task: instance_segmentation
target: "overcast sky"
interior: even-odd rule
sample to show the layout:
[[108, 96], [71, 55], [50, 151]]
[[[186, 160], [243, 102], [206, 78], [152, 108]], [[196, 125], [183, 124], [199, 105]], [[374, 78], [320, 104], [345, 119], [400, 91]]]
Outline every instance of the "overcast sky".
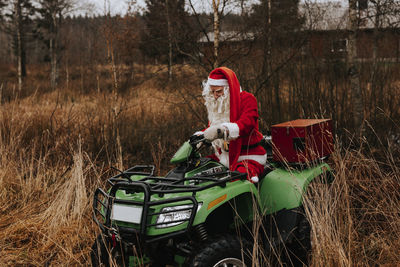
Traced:
[[[106, 1], [108, 7], [108, 2], [110, 5], [110, 10], [112, 14], [124, 14], [127, 8], [127, 2], [130, 0], [86, 0], [87, 3], [92, 4], [93, 8], [90, 8], [90, 12], [88, 13], [104, 13], [105, 1]], [[209, 11], [211, 8], [211, 0], [192, 0], [192, 2], [198, 12]], [[138, 7], [143, 9], [145, 6], [144, 0], [136, 0], [137, 5]], [[255, 3], [259, 0], [254, 0]]]
[[[105, 9], [105, 2], [110, 4], [110, 10], [112, 14], [124, 14], [127, 9], [127, 2], [130, 0], [85, 0], [93, 6], [89, 9], [88, 13], [92, 13], [103, 14]], [[209, 11], [211, 10], [211, 5], [210, 7], [211, 0], [192, 0], [198, 12]], [[136, 0], [137, 6], [143, 9], [145, 6], [144, 0]], [[330, 0], [310, 0], [308, 1], [326, 2]], [[340, 2], [340, 0], [331, 0], [335, 2]], [[254, 2], [258, 2], [258, 0], [253, 0]], [[305, 0], [301, 0], [302, 3]], [[343, 0], [341, 1], [345, 2], [347, 1]]]
[[[127, 1], [125, 0], [109, 0], [106, 2], [110, 4], [110, 9], [111, 13], [115, 14], [118, 13], [124, 13], [127, 7]], [[100, 13], [100, 14], [104, 13], [105, 4], [105, 0], [86, 0], [88, 3], [93, 5], [93, 10], [91, 7], [90, 12], [93, 13]], [[138, 1], [141, 2], [144, 6], [144, 0], [142, 0]]]

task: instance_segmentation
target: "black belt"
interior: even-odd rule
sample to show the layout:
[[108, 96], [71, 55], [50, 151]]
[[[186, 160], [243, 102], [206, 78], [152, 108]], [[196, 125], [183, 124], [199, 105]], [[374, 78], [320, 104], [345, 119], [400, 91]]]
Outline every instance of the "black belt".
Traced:
[[257, 147], [261, 145], [262, 143], [262, 141], [259, 142], [251, 145], [242, 145], [241, 150], [243, 151], [252, 149]]

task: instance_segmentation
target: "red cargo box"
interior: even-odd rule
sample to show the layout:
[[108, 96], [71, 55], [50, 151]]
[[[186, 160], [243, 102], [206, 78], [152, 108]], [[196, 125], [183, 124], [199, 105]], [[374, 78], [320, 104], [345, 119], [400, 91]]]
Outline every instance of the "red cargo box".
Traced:
[[271, 126], [271, 132], [273, 147], [273, 159], [276, 161], [284, 161], [290, 163], [304, 163], [317, 160], [330, 155], [333, 151], [333, 145], [332, 122], [330, 119], [299, 119]]

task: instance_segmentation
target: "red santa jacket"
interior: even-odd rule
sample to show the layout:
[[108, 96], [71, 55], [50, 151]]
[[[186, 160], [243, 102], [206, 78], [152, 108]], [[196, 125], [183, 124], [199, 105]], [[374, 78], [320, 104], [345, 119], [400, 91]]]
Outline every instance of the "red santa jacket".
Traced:
[[262, 140], [262, 135], [259, 131], [258, 120], [259, 116], [256, 98], [250, 92], [241, 91], [239, 82], [234, 72], [228, 68], [224, 67], [214, 69], [210, 74], [210, 78], [220, 74], [226, 78], [229, 84], [230, 104], [230, 122], [221, 124], [229, 129], [230, 140], [229, 149], [229, 166], [231, 170], [235, 170], [237, 162], [245, 160], [254, 160], [258, 162], [265, 162], [266, 158], [266, 150], [261, 146], [256, 144]]

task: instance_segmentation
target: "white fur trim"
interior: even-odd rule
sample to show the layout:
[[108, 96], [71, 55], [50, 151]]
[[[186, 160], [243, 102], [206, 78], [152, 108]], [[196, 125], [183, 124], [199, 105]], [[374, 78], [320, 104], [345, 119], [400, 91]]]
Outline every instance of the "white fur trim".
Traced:
[[239, 128], [237, 124], [238, 123], [222, 123], [221, 125], [227, 128], [229, 132], [228, 140], [233, 140], [238, 138], [239, 136]]
[[208, 84], [212, 86], [229, 86], [228, 80], [226, 79], [216, 79], [208, 78]]
[[202, 135], [203, 133], [203, 131], [198, 131], [193, 134], [194, 135]]
[[220, 153], [222, 154], [216, 153], [215, 154], [218, 158], [221, 164], [228, 168], [229, 168], [229, 152], [223, 151]]
[[254, 176], [249, 179], [254, 183], [258, 183], [259, 181], [259, 180], [258, 176]]
[[239, 156], [238, 161], [239, 162], [243, 161], [244, 160], [253, 160], [261, 164], [261, 165], [265, 165], [267, 160], [267, 155], [265, 154], [263, 155], [245, 155]]

